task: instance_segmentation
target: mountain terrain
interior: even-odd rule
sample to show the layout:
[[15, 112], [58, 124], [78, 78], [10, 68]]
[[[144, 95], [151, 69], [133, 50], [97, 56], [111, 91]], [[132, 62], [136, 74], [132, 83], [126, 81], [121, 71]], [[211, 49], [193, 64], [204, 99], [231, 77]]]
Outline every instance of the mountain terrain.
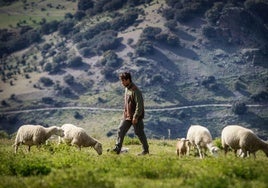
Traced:
[[[67, 0], [63, 1], [52, 0], [34, 1], [1, 1], [0, 14], [1, 31], [0, 36], [1, 75], [0, 86], [0, 130], [12, 135], [23, 124], [39, 124], [47, 126], [71, 123], [84, 127], [92, 135], [99, 138], [115, 136], [122, 114], [124, 89], [118, 79], [118, 73], [125, 71], [131, 72], [134, 81], [142, 91], [145, 102], [145, 129], [149, 138], [170, 138], [185, 137], [190, 124], [199, 124], [208, 127], [214, 137], [219, 137], [222, 128], [229, 124], [239, 124], [252, 129], [262, 138], [267, 139], [268, 133], [268, 111], [267, 107], [268, 95], [268, 34], [267, 1], [258, 0], [220, 1], [192, 0], [188, 1], [170, 0], [146, 0], [134, 1], [130, 0], [74, 1]], [[135, 136], [132, 129], [128, 136]]]

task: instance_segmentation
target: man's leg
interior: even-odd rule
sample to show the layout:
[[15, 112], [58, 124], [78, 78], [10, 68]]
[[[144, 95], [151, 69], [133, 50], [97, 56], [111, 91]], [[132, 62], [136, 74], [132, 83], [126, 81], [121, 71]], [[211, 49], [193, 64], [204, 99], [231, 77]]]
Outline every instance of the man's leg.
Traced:
[[117, 139], [116, 144], [114, 150], [115, 152], [116, 150], [117, 154], [119, 154], [121, 150], [123, 144], [124, 138], [128, 130], [130, 129], [131, 125], [131, 121], [126, 120], [122, 120], [119, 126], [117, 134]]
[[144, 132], [144, 125], [143, 120], [139, 120], [137, 124], [133, 126], [134, 128], [135, 133], [138, 137], [141, 143], [142, 143], [143, 151], [141, 154], [148, 154], [149, 152], [149, 146], [147, 140], [147, 138]]

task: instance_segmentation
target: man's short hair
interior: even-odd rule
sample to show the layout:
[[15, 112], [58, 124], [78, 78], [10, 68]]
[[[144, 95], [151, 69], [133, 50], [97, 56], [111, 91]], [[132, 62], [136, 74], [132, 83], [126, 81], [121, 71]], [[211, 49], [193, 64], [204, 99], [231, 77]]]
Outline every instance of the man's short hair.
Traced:
[[124, 79], [125, 80], [130, 79], [128, 80], [132, 81], [131, 78], [131, 74], [128, 72], [123, 72], [125, 73], [121, 73], [119, 76], [121, 80]]

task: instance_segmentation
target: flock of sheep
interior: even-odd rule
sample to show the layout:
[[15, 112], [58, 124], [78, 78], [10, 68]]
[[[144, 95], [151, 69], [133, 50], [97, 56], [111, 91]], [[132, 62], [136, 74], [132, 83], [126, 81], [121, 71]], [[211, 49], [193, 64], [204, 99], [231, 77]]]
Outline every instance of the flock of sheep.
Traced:
[[28, 151], [30, 151], [31, 146], [35, 145], [39, 147], [47, 141], [52, 135], [56, 135], [59, 136], [59, 143], [64, 142], [69, 145], [74, 145], [78, 147], [81, 151], [81, 147], [93, 147], [100, 156], [102, 153], [102, 144], [97, 140], [88, 135], [84, 129], [80, 127], [70, 124], [65, 124], [60, 127], [53, 126], [48, 128], [38, 125], [23, 125], [18, 129], [14, 145], [15, 149], [15, 153], [17, 153], [18, 147], [20, 144], [28, 145]]
[[[251, 154], [256, 158], [255, 154], [258, 150], [262, 150], [268, 158], [268, 143], [259, 138], [253, 131], [247, 128], [237, 125], [229, 125], [224, 127], [221, 133], [221, 140], [222, 146], [224, 150], [225, 156], [229, 149], [233, 150], [235, 154], [243, 158], [248, 156]], [[184, 155], [189, 155], [190, 150], [192, 146], [198, 150], [199, 156], [200, 158], [204, 158], [206, 150], [209, 150], [212, 155], [217, 155], [219, 148], [213, 145], [213, 141], [210, 132], [206, 127], [199, 125], [192, 125], [188, 130], [187, 134], [186, 139], [184, 138], [178, 139], [176, 146], [176, 151], [178, 156], [180, 157]]]
[[[98, 140], [89, 136], [83, 128], [70, 124], [65, 124], [60, 127], [52, 126], [47, 128], [39, 125], [23, 125], [18, 129], [14, 144], [15, 152], [16, 154], [19, 145], [23, 144], [28, 146], [28, 151], [30, 151], [31, 146], [35, 145], [39, 147], [43, 144], [53, 135], [59, 136], [59, 143], [63, 142], [73, 146], [77, 146], [81, 151], [81, 147], [90, 147], [94, 148], [97, 153], [101, 156], [103, 150], [102, 145]], [[246, 157], [252, 154], [256, 158], [255, 151], [262, 150], [268, 158], [268, 143], [259, 138], [252, 130], [243, 127], [238, 125], [229, 125], [224, 127], [221, 134], [221, 140], [222, 146], [224, 150], [225, 156], [229, 149], [234, 150], [235, 154], [242, 157]], [[200, 158], [204, 158], [206, 150], [209, 150], [211, 154], [216, 155], [219, 149], [213, 143], [212, 137], [209, 130], [205, 127], [200, 125], [191, 125], [188, 130], [186, 138], [178, 139], [176, 146], [176, 151], [178, 156], [189, 155], [192, 146], [197, 149]]]

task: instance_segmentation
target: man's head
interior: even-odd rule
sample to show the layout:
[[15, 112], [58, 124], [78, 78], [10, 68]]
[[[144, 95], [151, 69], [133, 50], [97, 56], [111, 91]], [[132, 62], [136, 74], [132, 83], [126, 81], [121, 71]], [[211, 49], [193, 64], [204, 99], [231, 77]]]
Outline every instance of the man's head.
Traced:
[[131, 78], [131, 74], [129, 72], [126, 72], [122, 73], [119, 75], [122, 85], [124, 85], [126, 87], [132, 82]]

